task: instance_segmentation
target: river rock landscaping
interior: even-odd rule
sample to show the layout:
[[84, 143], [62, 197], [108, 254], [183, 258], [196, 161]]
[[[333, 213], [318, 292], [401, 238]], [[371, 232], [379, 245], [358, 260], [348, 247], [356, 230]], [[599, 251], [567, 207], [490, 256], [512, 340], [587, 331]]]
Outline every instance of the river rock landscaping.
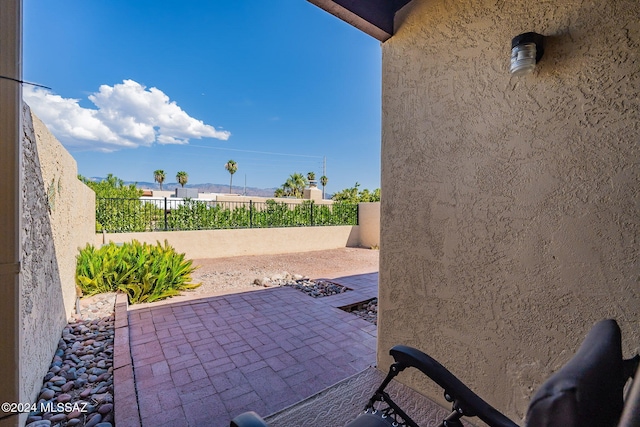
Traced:
[[288, 286], [303, 292], [315, 298], [323, 297], [340, 294], [349, 291], [350, 289], [341, 285], [329, 281], [321, 280], [314, 281], [307, 279], [302, 279], [287, 283], [283, 286]]
[[71, 322], [64, 328], [58, 346], [35, 405], [27, 420], [27, 427], [57, 426], [62, 427], [114, 427], [113, 390], [114, 314], [115, 294], [101, 294], [84, 301], [82, 313], [83, 319]]
[[308, 278], [300, 275], [283, 272], [283, 273], [261, 278], [256, 278], [253, 283], [258, 286], [267, 287], [273, 287], [284, 286], [291, 287], [307, 294], [315, 298], [339, 294], [351, 290], [341, 285], [325, 280], [311, 280]]
[[366, 301], [355, 306], [350, 307], [344, 310], [363, 318], [369, 322], [377, 325], [378, 301], [379, 299], [375, 298], [369, 301]]

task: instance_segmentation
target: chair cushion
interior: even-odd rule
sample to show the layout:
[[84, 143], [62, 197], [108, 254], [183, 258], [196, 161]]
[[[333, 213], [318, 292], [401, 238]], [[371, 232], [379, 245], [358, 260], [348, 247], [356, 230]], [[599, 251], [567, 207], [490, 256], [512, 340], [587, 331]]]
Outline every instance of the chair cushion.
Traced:
[[535, 394], [529, 405], [525, 426], [530, 427], [550, 427], [554, 426], [575, 427], [615, 427], [623, 407], [623, 391], [625, 380], [623, 370], [620, 329], [614, 319], [600, 321], [593, 327], [572, 359], [546, 381]]

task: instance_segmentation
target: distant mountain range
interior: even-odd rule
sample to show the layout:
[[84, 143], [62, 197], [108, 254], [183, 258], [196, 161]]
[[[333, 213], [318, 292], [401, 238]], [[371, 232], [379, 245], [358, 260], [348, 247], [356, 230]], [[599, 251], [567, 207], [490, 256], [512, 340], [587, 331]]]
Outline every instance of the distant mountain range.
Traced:
[[[206, 183], [202, 184], [191, 184], [187, 183], [184, 188], [196, 188], [199, 192], [210, 193], [229, 193], [229, 184], [219, 184]], [[246, 195], [250, 196], [269, 197], [273, 197], [276, 188], [266, 188], [246, 187]], [[124, 181], [128, 185], [133, 184], [142, 189], [160, 190], [159, 184], [155, 182], [142, 182]], [[180, 188], [180, 184], [176, 182], [163, 182], [163, 190], [168, 191], [172, 191], [176, 188]], [[234, 185], [232, 188], [232, 193], [237, 194], [245, 195], [245, 188], [243, 187]], [[92, 177], [89, 179], [96, 181], [104, 180], [106, 178], [100, 177]]]

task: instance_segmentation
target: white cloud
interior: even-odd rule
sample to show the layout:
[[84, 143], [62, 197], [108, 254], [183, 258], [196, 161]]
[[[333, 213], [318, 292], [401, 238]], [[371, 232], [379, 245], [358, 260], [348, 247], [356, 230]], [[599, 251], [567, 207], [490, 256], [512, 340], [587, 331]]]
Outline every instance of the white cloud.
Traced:
[[190, 116], [160, 90], [154, 87], [149, 89], [132, 80], [124, 80], [122, 84], [116, 84], [112, 87], [107, 85], [100, 86], [99, 91], [88, 97], [98, 109], [81, 108], [77, 99], [64, 98], [45, 89], [28, 86], [24, 86], [23, 95], [25, 101], [58, 139], [67, 147], [108, 151], [141, 146], [149, 146], [155, 143], [162, 144], [187, 144], [189, 139], [212, 138], [227, 140], [231, 132], [219, 130]]

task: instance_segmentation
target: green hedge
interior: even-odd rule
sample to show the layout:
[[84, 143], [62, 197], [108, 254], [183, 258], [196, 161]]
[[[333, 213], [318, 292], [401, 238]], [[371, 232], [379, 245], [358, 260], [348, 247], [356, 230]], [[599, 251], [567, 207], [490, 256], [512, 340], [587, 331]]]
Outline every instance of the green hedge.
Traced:
[[96, 200], [96, 231], [99, 232], [105, 231], [110, 232], [141, 232], [153, 230], [164, 226], [164, 219], [163, 210], [151, 203], [144, 203], [139, 199], [102, 198]]
[[310, 201], [304, 201], [299, 204], [290, 204], [269, 199], [265, 203], [243, 204], [230, 208], [220, 204], [210, 206], [203, 202], [194, 200], [187, 200], [180, 206], [172, 210], [168, 216], [168, 229], [178, 230], [249, 228], [290, 227], [329, 225], [357, 225], [357, 204], [336, 203], [332, 205], [317, 205]]
[[165, 215], [164, 209], [157, 207], [165, 202], [160, 199], [149, 202], [142, 202], [137, 199], [99, 199], [97, 203], [97, 231], [120, 232], [151, 231], [166, 230], [194, 230], [217, 229], [316, 226], [341, 225], [357, 225], [358, 208], [357, 204], [338, 202], [331, 205], [319, 205], [307, 200], [296, 204], [281, 202], [270, 199], [263, 203], [236, 202], [228, 203], [222, 202], [216, 203], [190, 199], [186, 199], [179, 205], [169, 199], [170, 204]]

